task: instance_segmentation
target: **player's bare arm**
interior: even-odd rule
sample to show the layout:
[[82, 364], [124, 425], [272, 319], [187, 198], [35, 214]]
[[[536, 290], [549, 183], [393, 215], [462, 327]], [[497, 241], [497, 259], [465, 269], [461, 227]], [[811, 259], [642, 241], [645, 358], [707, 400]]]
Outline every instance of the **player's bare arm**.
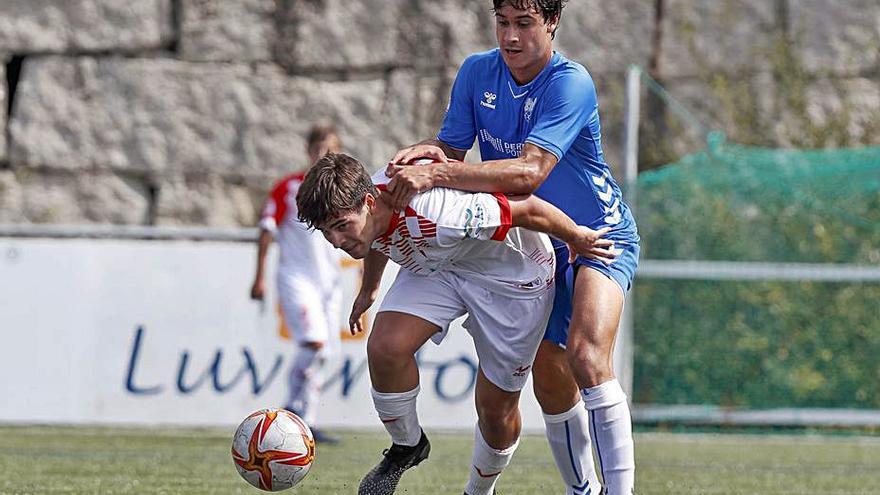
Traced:
[[378, 296], [379, 288], [381, 280], [388, 258], [383, 254], [375, 250], [371, 250], [364, 259], [361, 286], [353, 304], [349, 319], [349, 327], [352, 335], [365, 331], [361, 324], [361, 315], [371, 306]]
[[584, 226], [579, 226], [560, 210], [551, 204], [535, 196], [526, 196], [509, 199], [511, 211], [511, 222], [513, 226], [526, 228], [534, 231], [543, 232], [568, 244], [571, 262], [578, 255], [610, 264], [617, 255], [613, 249], [614, 241], [602, 237], [610, 230], [608, 226], [597, 231]]
[[501, 192], [509, 194], [530, 194], [540, 186], [552, 170], [558, 160], [552, 153], [527, 142], [518, 158], [488, 161], [477, 164], [468, 164], [452, 162], [431, 164], [417, 167], [389, 166], [389, 172], [393, 174], [388, 186], [393, 206], [397, 208], [404, 208], [415, 194], [434, 187], [444, 187], [479, 192]]
[[265, 259], [273, 237], [270, 231], [261, 228], [257, 243], [258, 247], [255, 277], [251, 288], [250, 295], [251, 299], [258, 300], [263, 300], [265, 293], [264, 277], [265, 269]]

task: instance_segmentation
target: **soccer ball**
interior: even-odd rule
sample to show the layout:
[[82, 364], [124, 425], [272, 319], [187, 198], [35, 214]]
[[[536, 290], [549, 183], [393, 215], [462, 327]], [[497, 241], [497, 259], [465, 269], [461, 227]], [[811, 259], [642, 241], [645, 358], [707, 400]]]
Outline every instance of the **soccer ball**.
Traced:
[[264, 491], [278, 491], [290, 488], [302, 481], [310, 470], [315, 454], [315, 442], [311, 431], [304, 421], [296, 415], [284, 409], [269, 408], [256, 411], [243, 420], [237, 429], [232, 443], [232, 455], [237, 471], [250, 484]]

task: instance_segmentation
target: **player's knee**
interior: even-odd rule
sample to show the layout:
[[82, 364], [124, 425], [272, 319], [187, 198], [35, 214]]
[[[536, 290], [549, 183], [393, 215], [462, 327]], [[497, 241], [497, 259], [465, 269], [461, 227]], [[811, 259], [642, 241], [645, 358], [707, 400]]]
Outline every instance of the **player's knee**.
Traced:
[[612, 364], [612, 357], [610, 351], [597, 346], [590, 345], [584, 342], [574, 345], [570, 345], [567, 350], [567, 358], [569, 367], [573, 370], [575, 376], [579, 377], [579, 382], [587, 382], [580, 385], [586, 385], [597, 384], [613, 375]]
[[536, 356], [533, 366], [533, 379], [536, 381], [547, 382], [548, 385], [552, 385], [560, 376], [564, 376], [568, 374], [565, 352], [562, 348], [556, 347], [555, 344], [546, 345], [543, 342]]
[[379, 336], [371, 334], [367, 344], [367, 353], [370, 363], [390, 366], [409, 357], [405, 349], [398, 345], [395, 339]]
[[517, 400], [507, 401], [478, 401], [476, 407], [479, 419], [485, 424], [488, 424], [501, 426], [506, 425], [512, 421], [516, 416], [518, 412]]
[[533, 382], [533, 388], [537, 399], [541, 402], [551, 400], [559, 391], [558, 383], [557, 379], [559, 370], [551, 366], [538, 366], [537, 361], [532, 374]]
[[536, 393], [547, 394], [553, 394], [559, 390], [561, 384], [571, 380], [565, 350], [551, 343], [543, 341], [533, 364], [533, 383]]
[[533, 389], [537, 400], [544, 414], [558, 414], [567, 411], [580, 400], [579, 388], [574, 378], [570, 374], [563, 354], [562, 359], [563, 366], [543, 367], [543, 372], [536, 368], [533, 374]]

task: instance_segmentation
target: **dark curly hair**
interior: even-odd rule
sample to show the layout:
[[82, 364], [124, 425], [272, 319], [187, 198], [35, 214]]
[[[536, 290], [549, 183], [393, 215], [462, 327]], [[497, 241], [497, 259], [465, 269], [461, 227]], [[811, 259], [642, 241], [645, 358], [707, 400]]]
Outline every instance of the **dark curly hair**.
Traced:
[[[493, 11], [497, 13], [505, 3], [516, 9], [523, 10], [534, 10], [541, 14], [545, 23], [555, 19], [558, 22], [561, 17], [562, 11], [568, 0], [493, 0]], [[555, 37], [555, 29], [552, 36]]]

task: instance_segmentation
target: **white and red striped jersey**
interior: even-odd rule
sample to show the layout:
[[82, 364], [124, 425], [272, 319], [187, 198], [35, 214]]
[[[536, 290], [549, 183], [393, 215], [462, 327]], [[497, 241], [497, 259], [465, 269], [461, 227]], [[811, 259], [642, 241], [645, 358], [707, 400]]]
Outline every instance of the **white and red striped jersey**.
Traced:
[[298, 212], [296, 204], [296, 196], [304, 178], [304, 174], [292, 174], [280, 180], [272, 189], [262, 212], [260, 227], [273, 233], [280, 250], [278, 270], [281, 277], [303, 277], [326, 291], [331, 290], [338, 282], [341, 269], [341, 251], [336, 250], [318, 230], [311, 230], [303, 223], [298, 220]]
[[[455, 272], [478, 282], [487, 289], [512, 297], [532, 297], [552, 287], [555, 265], [553, 251], [548, 235], [518, 228], [511, 228], [510, 204], [503, 194], [472, 193], [444, 188], [435, 188], [415, 196], [405, 210], [394, 213], [387, 231], [373, 242], [372, 248], [381, 252], [403, 268], [418, 274], [430, 274], [441, 270]], [[388, 182], [383, 169], [373, 175], [373, 182], [381, 188]]]

